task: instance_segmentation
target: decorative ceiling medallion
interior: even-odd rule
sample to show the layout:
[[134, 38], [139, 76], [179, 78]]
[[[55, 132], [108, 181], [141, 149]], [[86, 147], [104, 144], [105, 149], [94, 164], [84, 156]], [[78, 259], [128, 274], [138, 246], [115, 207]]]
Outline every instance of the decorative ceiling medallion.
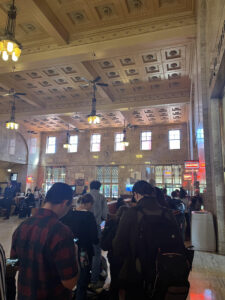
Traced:
[[168, 78], [169, 80], [173, 79], [177, 79], [181, 78], [181, 73], [171, 73], [173, 74], [168, 74]]
[[174, 70], [181, 69], [181, 63], [179, 62], [172, 62], [174, 63], [167, 64], [167, 70], [169, 71]]
[[114, 17], [118, 16], [117, 15], [117, 13], [115, 7], [113, 3], [109, 4], [96, 7], [95, 8], [96, 11], [98, 15], [99, 19], [104, 20]]
[[51, 89], [49, 89], [50, 94], [51, 93], [55, 93], [54, 94], [59, 92], [59, 90], [55, 88]]
[[82, 11], [74, 11], [67, 14], [69, 18], [74, 25], [79, 25], [88, 21], [88, 20], [87, 16], [84, 10], [80, 10]]
[[155, 54], [145, 54], [147, 55], [142, 55], [142, 59], [144, 63], [148, 63], [157, 61], [157, 55]]
[[123, 85], [123, 82], [119, 80], [115, 80], [117, 81], [113, 81], [112, 83], [114, 86], [118, 86]]
[[74, 68], [70, 66], [65, 66], [67, 67], [63, 67], [61, 68], [64, 73], [66, 74], [70, 74], [77, 73], [77, 72]]
[[112, 72], [107, 72], [106, 74], [108, 78], [113, 78], [120, 77], [119, 73], [115, 71], [110, 71]]
[[79, 76], [74, 76], [76, 77], [71, 77], [71, 78], [75, 83], [79, 82], [83, 82], [84, 80]]
[[56, 69], [52, 68], [48, 69], [42, 71], [48, 76], [55, 76], [59, 75], [58, 71]]
[[138, 75], [139, 74], [137, 70], [135, 69], [127, 69], [129, 70], [125, 70], [126, 75], [129, 76]]
[[36, 86], [31, 83], [27, 83], [26, 86], [26, 87], [30, 89], [37, 88], [37, 86]]
[[136, 84], [141, 82], [140, 79], [136, 78], [132, 79], [130, 81], [131, 84]]
[[70, 95], [74, 98], [76, 98], [80, 97], [80, 94], [79, 93], [77, 93]]
[[181, 108], [177, 107], [173, 108], [172, 107], [172, 111], [181, 111]]
[[175, 50], [165, 51], [165, 55], [166, 59], [170, 59], [181, 58], [181, 50], [177, 50], [173, 49]]
[[129, 12], [133, 12], [137, 10], [138, 9], [144, 8], [143, 7], [143, 0], [126, 0], [127, 6]]
[[14, 74], [16, 75], [12, 75], [12, 76], [14, 79], [20, 81], [25, 80], [27, 79], [23, 77], [19, 74]]
[[53, 85], [47, 81], [43, 81], [38, 83], [40, 84], [40, 85], [44, 87], [48, 87]]
[[145, 67], [146, 72], [149, 73], [154, 73], [159, 72], [159, 66], [157, 65], [155, 66], [149, 66]]
[[122, 66], [126, 66], [135, 64], [135, 61], [131, 58], [127, 57], [125, 58], [121, 58], [120, 61]]
[[73, 92], [74, 90], [74, 88], [72, 87], [66, 87], [63, 89], [67, 92]]
[[38, 95], [44, 95], [45, 94], [42, 90], [38, 90], [38, 91], [33, 92]]
[[104, 60], [106, 61], [103, 61], [99, 62], [100, 65], [102, 69], [105, 69], [114, 67], [113, 63], [111, 62], [113, 61]]
[[32, 34], [36, 33], [37, 29], [35, 25], [36, 24], [30, 23], [24, 23], [19, 25], [23, 31], [27, 34]]
[[32, 72], [25, 73], [27, 74], [27, 75], [33, 79], [37, 79], [43, 77], [40, 75], [41, 74], [35, 71]]
[[153, 75], [148, 77], [149, 81], [161, 81], [161, 76], [159, 75]]
[[61, 85], [68, 84], [68, 82], [63, 78], [59, 78], [54, 80], [57, 84]]

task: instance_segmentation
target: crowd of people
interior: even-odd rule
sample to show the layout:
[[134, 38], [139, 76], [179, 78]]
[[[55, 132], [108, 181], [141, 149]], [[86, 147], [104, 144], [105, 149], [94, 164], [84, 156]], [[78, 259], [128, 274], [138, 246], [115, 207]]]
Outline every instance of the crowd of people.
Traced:
[[[192, 261], [184, 245], [184, 241], [188, 236], [188, 225], [190, 228], [190, 211], [202, 208], [202, 200], [197, 190], [195, 196], [190, 199], [183, 188], [172, 192], [171, 197], [167, 195], [167, 189], [162, 190], [145, 181], [141, 180], [134, 184], [132, 192], [133, 197], [130, 203], [125, 202], [123, 198], [119, 198], [116, 205], [117, 211], [115, 215], [109, 215], [106, 198], [100, 193], [101, 182], [97, 181], [90, 182], [90, 192], [87, 194], [87, 187], [80, 197], [75, 209], [71, 208], [73, 193], [71, 187], [64, 183], [56, 183], [48, 190], [44, 202], [37, 187], [33, 194], [29, 188], [25, 197], [27, 204], [26, 213], [27, 219], [20, 224], [13, 234], [10, 258], [18, 261], [19, 271], [17, 288], [18, 300], [72, 299], [85, 300], [90, 298], [95, 299], [127, 300], [138, 299], [152, 299], [157, 300], [174, 299], [176, 292], [172, 289], [179, 287], [179, 299], [186, 299], [189, 288], [188, 275], [190, 271]], [[102, 277], [102, 250], [107, 251], [111, 281], [109, 291], [104, 293]], [[164, 266], [170, 273], [165, 275]], [[7, 300], [15, 299], [15, 296]]]
[[4, 210], [5, 210], [4, 218], [5, 220], [9, 219], [12, 212], [12, 206], [13, 208], [13, 213], [14, 215], [18, 215], [19, 218], [24, 218], [29, 217], [34, 214], [37, 209], [40, 208], [45, 197], [45, 195], [43, 189], [36, 187], [38, 186], [35, 187], [33, 192], [29, 187], [26, 192], [27, 193], [21, 193], [17, 186], [18, 185], [13, 185], [12, 182], [9, 182], [6, 187], [2, 196], [2, 198], [0, 201], [0, 208]]

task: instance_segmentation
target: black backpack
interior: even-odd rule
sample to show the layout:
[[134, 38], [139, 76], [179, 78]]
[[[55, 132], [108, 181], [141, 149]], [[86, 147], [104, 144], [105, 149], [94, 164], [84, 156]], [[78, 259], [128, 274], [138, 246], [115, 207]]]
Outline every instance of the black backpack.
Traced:
[[191, 269], [191, 265], [186, 252], [178, 226], [171, 216], [169, 211], [164, 208], [154, 214], [154, 211], [150, 211], [137, 209], [138, 227], [137, 254], [141, 267], [141, 272], [147, 297], [147, 299], [168, 299], [168, 292], [172, 294], [172, 299], [182, 300], [187, 298], [189, 287], [188, 276]]

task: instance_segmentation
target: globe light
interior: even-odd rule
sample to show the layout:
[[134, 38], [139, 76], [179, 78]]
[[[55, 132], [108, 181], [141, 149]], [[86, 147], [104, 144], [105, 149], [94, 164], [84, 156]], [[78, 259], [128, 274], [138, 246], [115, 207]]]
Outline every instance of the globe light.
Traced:
[[13, 50], [14, 46], [13, 42], [9, 41], [8, 40], [7, 46], [7, 50], [10, 54]]
[[15, 63], [16, 62], [18, 61], [18, 57], [14, 54], [16, 53], [14, 51], [12, 54], [12, 59]]
[[8, 55], [7, 51], [3, 51], [2, 54], [2, 58], [4, 61], [8, 61], [9, 56]]

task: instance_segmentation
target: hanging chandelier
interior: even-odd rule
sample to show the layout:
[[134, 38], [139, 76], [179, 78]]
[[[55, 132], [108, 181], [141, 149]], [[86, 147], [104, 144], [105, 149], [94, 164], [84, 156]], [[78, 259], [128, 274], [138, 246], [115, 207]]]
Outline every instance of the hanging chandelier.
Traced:
[[8, 60], [11, 55], [11, 59], [15, 62], [17, 61], [21, 54], [22, 45], [15, 39], [16, 16], [17, 15], [16, 8], [14, 4], [15, 0], [13, 0], [9, 10], [8, 13], [8, 17], [6, 25], [5, 30], [4, 36], [0, 37], [0, 52], [1, 56], [4, 61], [8, 61]]
[[88, 123], [91, 124], [99, 124], [100, 122], [100, 118], [97, 114], [96, 116], [96, 99], [97, 98], [93, 97], [92, 102], [92, 108], [91, 112], [88, 116]]
[[69, 128], [69, 124], [68, 126], [68, 130], [66, 136], [66, 141], [63, 145], [64, 150], [65, 149], [69, 149], [70, 147], [70, 139]]
[[17, 130], [19, 128], [19, 124], [15, 122], [15, 109], [16, 111], [15, 102], [15, 98], [12, 104], [11, 111], [10, 121], [7, 121], [5, 125], [6, 128], [12, 130]]
[[129, 146], [129, 142], [127, 141], [126, 130], [125, 124], [125, 120], [124, 119], [124, 124], [123, 135], [123, 139], [121, 143], [126, 147]]

